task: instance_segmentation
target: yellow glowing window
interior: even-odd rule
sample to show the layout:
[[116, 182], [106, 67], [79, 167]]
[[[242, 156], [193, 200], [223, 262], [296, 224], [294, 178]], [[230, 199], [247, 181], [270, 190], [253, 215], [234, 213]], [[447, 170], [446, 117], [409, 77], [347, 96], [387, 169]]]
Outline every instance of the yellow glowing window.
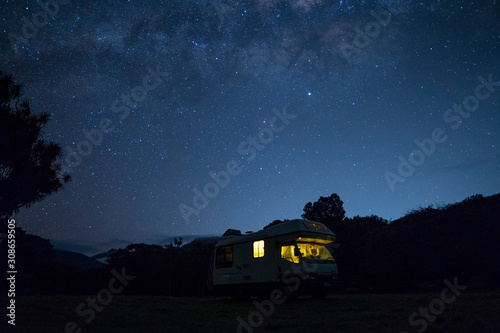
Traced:
[[286, 246], [281, 246], [281, 258], [282, 258], [293, 263], [299, 263], [299, 257], [297, 254], [299, 253], [295, 253], [295, 245], [284, 245]]
[[304, 259], [329, 260], [333, 261], [333, 258], [331, 254], [324, 245], [320, 244], [310, 243], [298, 243], [295, 245], [281, 245], [281, 258], [294, 263], [299, 263], [300, 257]]
[[253, 257], [255, 258], [259, 258], [264, 256], [264, 240], [259, 240], [261, 241], [255, 241], [253, 244]]

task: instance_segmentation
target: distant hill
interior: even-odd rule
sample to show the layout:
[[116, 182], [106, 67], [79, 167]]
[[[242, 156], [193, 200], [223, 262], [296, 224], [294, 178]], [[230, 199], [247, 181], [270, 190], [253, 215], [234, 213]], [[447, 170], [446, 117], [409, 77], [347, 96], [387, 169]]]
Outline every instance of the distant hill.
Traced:
[[395, 291], [417, 290], [426, 286], [442, 289], [444, 279], [457, 279], [462, 283], [472, 287], [499, 287], [500, 277], [500, 194], [487, 197], [480, 195], [471, 196], [460, 202], [436, 207], [432, 205], [411, 210], [403, 217], [385, 225], [379, 225], [375, 228], [358, 228], [359, 221], [355, 220], [329, 225], [330, 229], [337, 233], [337, 239], [342, 245], [334, 255], [339, 266], [339, 276], [345, 285], [366, 290]]
[[70, 268], [73, 268], [81, 270], [95, 269], [100, 268], [104, 266], [101, 262], [77, 252], [68, 251], [56, 249], [54, 251], [56, 256], [55, 261], [63, 266]]
[[186, 250], [190, 250], [196, 248], [202, 247], [206, 245], [215, 245], [217, 242], [221, 237], [213, 236], [209, 237], [202, 237], [196, 238], [189, 243], [186, 244], [181, 247]]
[[77, 252], [89, 256], [106, 252], [110, 249], [124, 248], [133, 242], [128, 240], [118, 239], [112, 239], [108, 241], [102, 242], [96, 242], [67, 239], [66, 240], [54, 239], [49, 240], [54, 246], [55, 249]]
[[442, 223], [451, 218], [457, 218], [461, 220], [471, 218], [473, 211], [476, 215], [474, 216], [488, 220], [496, 217], [500, 210], [500, 193], [495, 195], [484, 197], [481, 195], [470, 196], [463, 201], [438, 207], [429, 206], [416, 208], [411, 210], [404, 216], [391, 222], [391, 225], [410, 224], [417, 224], [421, 226], [424, 223], [439, 218]]
[[104, 264], [106, 263], [106, 259], [111, 255], [117, 252], [118, 250], [113, 248], [103, 253], [101, 253], [91, 256], [90, 258], [94, 259]]
[[[133, 241], [121, 239], [115, 239], [104, 242], [88, 242], [72, 240], [57, 240], [51, 239], [50, 241], [54, 246], [55, 249], [63, 250], [81, 253], [90, 257], [94, 257], [97, 255], [102, 255], [114, 249], [122, 249], [131, 244], [142, 243], [163, 246], [174, 243], [175, 238], [182, 238], [182, 244], [186, 245], [198, 238], [202, 238], [213, 237], [210, 235], [185, 235], [175, 236], [155, 235], [157, 236], [152, 236], [143, 241]], [[94, 258], [104, 262], [103, 258]]]

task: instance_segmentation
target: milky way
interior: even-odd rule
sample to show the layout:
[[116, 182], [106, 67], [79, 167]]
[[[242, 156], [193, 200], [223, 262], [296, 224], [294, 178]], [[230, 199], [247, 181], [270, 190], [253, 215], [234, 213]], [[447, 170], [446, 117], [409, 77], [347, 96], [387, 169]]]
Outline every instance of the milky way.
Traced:
[[64, 151], [61, 162], [74, 179], [64, 189], [16, 215], [16, 222], [30, 232], [51, 239], [85, 243], [154, 242], [168, 235], [220, 234], [228, 228], [256, 231], [275, 219], [299, 217], [305, 204], [336, 192], [343, 201], [348, 216], [375, 214], [392, 220], [419, 206], [456, 202], [476, 193], [491, 195], [500, 191], [499, 64], [500, 10], [495, 1], [328, 1], [324, 0], [190, 1], [113, 1], [100, 2], [50, 1], [5, 1], [1, 6], [1, 71], [12, 73], [17, 81], [24, 84], [24, 95], [31, 100], [34, 111], [50, 112], [51, 119], [45, 128], [45, 138], [60, 144]]

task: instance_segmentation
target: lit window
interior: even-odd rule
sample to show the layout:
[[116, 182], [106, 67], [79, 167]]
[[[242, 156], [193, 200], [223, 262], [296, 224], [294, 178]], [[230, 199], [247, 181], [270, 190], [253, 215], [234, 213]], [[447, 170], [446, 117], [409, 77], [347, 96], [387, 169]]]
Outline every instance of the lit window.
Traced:
[[259, 258], [264, 256], [264, 240], [259, 240], [261, 241], [255, 241], [253, 244], [253, 257], [255, 258]]
[[281, 245], [281, 258], [290, 262], [295, 263], [299, 263], [300, 258], [307, 260], [313, 259], [318, 260], [323, 260], [334, 261], [332, 255], [328, 250], [323, 244], [309, 243], [298, 243], [295, 245]]
[[297, 245], [300, 251], [302, 258], [306, 259], [311, 258], [319, 260], [333, 260], [331, 253], [327, 250], [325, 246], [321, 244], [309, 243], [297, 243]]
[[299, 263], [299, 256], [297, 256], [295, 245], [284, 245], [286, 246], [281, 246], [281, 258], [291, 262], [294, 263]]

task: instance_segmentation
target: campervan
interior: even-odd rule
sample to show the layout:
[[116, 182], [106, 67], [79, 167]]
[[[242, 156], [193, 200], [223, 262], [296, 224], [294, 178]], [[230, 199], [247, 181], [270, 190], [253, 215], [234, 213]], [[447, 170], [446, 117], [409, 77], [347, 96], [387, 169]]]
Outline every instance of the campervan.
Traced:
[[237, 230], [230, 229], [225, 232], [215, 246], [213, 265], [213, 286], [215, 292], [232, 295], [259, 295], [278, 288], [286, 293], [296, 295], [304, 293], [322, 297], [330, 291], [337, 279], [337, 266], [331, 254], [331, 246], [335, 239], [335, 234], [328, 229], [324, 224], [304, 219], [296, 219], [271, 226], [257, 232], [248, 232], [244, 234]]

